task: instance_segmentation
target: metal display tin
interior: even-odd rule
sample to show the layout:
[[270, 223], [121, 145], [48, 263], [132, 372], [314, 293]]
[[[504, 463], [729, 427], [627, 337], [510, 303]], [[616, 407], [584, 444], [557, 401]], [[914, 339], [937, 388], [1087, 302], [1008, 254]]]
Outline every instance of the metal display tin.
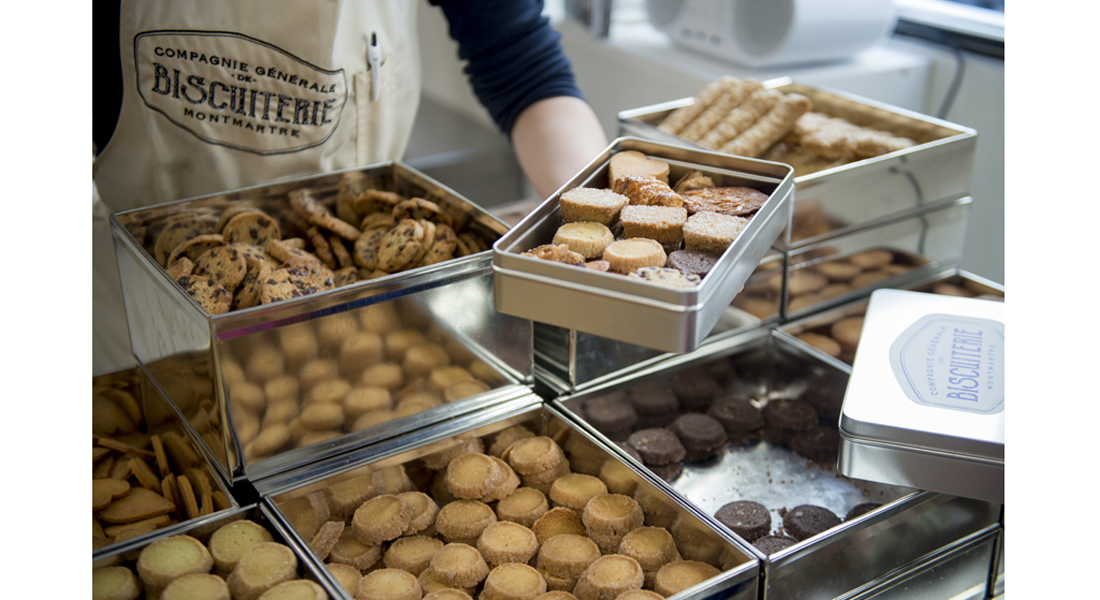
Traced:
[[[274, 216], [289, 213], [288, 193], [308, 188], [322, 205], [333, 205], [343, 183], [353, 179], [366, 187], [431, 199], [452, 214], [457, 229], [493, 239], [507, 229], [503, 223], [447, 188], [398, 162], [355, 169], [113, 214], [111, 222], [134, 354], [195, 431], [229, 481], [264, 478], [276, 472], [413, 430], [428, 423], [529, 393], [533, 382], [531, 322], [497, 312], [492, 305], [491, 254], [486, 251], [281, 302], [211, 316], [183, 291], [147, 251], [158, 227], [181, 213], [216, 217], [228, 203], [248, 202]], [[300, 414], [307, 404], [330, 401], [342, 406], [342, 417], [325, 423]], [[449, 393], [445, 388], [450, 381], [473, 378], [478, 382]], [[215, 410], [200, 409], [209, 401], [217, 405]], [[365, 412], [387, 410], [362, 419]], [[369, 369], [383, 364], [381, 375]]]
[[[195, 444], [181, 418], [140, 365], [97, 375], [92, 378], [92, 413], [93, 435], [104, 434], [104, 424], [113, 424], [116, 428], [106, 436], [115, 441], [138, 446], [155, 454], [155, 447], [141, 446], [144, 435], [160, 437], [170, 476], [156, 473], [163, 477], [161, 486], [173, 484], [181, 476], [197, 477], [202, 475], [184, 470], [199, 469], [205, 475], [212, 491], [220, 491], [229, 507], [218, 510], [210, 497], [212, 510], [210, 514], [218, 515], [238, 508], [238, 500], [213, 464], [210, 456], [202, 451], [201, 444]], [[138, 543], [156, 538], [165, 532], [180, 529], [201, 518], [188, 518], [187, 509], [181, 500], [176, 498], [177, 508], [169, 514], [177, 523], [147, 532], [124, 541], [101, 546], [93, 550], [93, 559], [113, 553], [116, 546], [134, 541]], [[106, 477], [111, 473], [96, 474], [96, 470], [105, 467], [104, 462], [111, 459], [106, 458], [94, 462], [93, 478]], [[203, 502], [202, 494], [196, 492], [196, 505], [201, 507]], [[137, 485], [127, 468], [125, 480], [132, 481], [131, 486]], [[199, 490], [201, 485], [196, 482], [194, 489]], [[123, 523], [115, 526], [124, 529]], [[149, 458], [147, 464], [154, 460]]]
[[841, 448], [839, 466], [842, 472], [853, 477], [910, 486], [996, 502], [1004, 502], [1004, 416], [1005, 400], [1004, 371], [1004, 303], [898, 290], [876, 290], [871, 296], [840, 419]]
[[[913, 139], [917, 145], [873, 158], [855, 161], [808, 173], [794, 160], [796, 193], [788, 247], [797, 248], [850, 232], [878, 219], [931, 206], [969, 193], [978, 133], [972, 129], [850, 94], [796, 83], [786, 77], [765, 82], [765, 86], [787, 93], [799, 93], [810, 98], [814, 111], [845, 119], [855, 124], [887, 131]], [[671, 111], [694, 102], [694, 97], [619, 112], [619, 134], [696, 147], [702, 147], [695, 143], [660, 130], [656, 127]], [[781, 237], [779, 245], [788, 242]]]
[[[740, 289], [779, 236], [786, 222], [792, 187], [790, 166], [630, 138], [617, 139], [582, 171], [493, 245], [494, 303], [500, 312], [666, 352], [684, 352], [697, 348], [714, 327]], [[550, 242], [562, 222], [558, 200], [562, 192], [577, 187], [609, 188], [608, 173], [611, 155], [631, 149], [670, 163], [672, 181], [694, 169], [711, 177], [717, 186], [752, 185], [770, 196], [702, 281], [693, 288], [676, 288], [521, 255], [525, 251]]]
[[[610, 493], [633, 496], [645, 512], [645, 525], [669, 528], [684, 558], [693, 557], [717, 568], [720, 574], [669, 597], [678, 600], [722, 597], [749, 600], [758, 598], [759, 563], [721, 530], [717, 529], [681, 498], [668, 494], [665, 487], [644, 470], [630, 463], [618, 449], [605, 445], [556, 408], [537, 400], [518, 401], [447, 423], [438, 424], [390, 444], [356, 452], [338, 461], [303, 467], [263, 491], [276, 510], [280, 522], [302, 540], [310, 540], [316, 528], [328, 520], [350, 520], [355, 504], [381, 494], [420, 490], [442, 507], [454, 499], [444, 483], [450, 456], [477, 450], [496, 455], [503, 449], [494, 445], [500, 432], [520, 425], [534, 434], [546, 436], [558, 443], [570, 465], [570, 471], [605, 478]], [[523, 477], [523, 487], [535, 487], [549, 497], [552, 483], [532, 482]], [[357, 498], [337, 504], [334, 498]]]
[[[781, 510], [809, 503], [827, 508], [843, 520], [841, 524], [768, 556], [731, 530], [730, 534], [762, 561], [761, 598], [850, 598], [864, 590], [904, 588], [905, 582], [965, 545], [984, 541], [998, 529], [999, 505], [841, 475], [832, 461], [805, 458], [783, 444], [767, 440], [727, 444], [717, 457], [701, 462], [682, 463], [682, 472], [665, 483], [720, 528], [726, 529], [713, 515], [722, 505], [735, 500], [756, 500], [770, 509], [773, 534], [782, 532]], [[569, 411], [594, 435], [610, 444], [629, 440], [629, 433], [643, 427], [669, 426], [682, 412], [706, 410], [690, 390], [716, 389], [703, 381], [718, 382], [717, 398], [746, 398], [759, 407], [787, 398], [805, 399], [815, 407], [823, 425], [837, 421], [849, 372], [766, 329], [753, 336], [730, 340], [722, 347], [707, 348], [712, 352], [677, 356], [618, 382], [551, 401]], [[680, 413], [648, 416], [653, 421], [644, 424], [642, 411], [633, 429], [624, 429], [593, 421], [590, 407], [650, 394], [670, 389], [680, 402]], [[951, 587], [965, 589], [987, 582], [989, 561], [976, 569], [971, 565], [951, 570]], [[850, 509], [867, 502], [880, 504], [869, 512], [843, 521]], [[630, 458], [639, 469], [655, 471]]]
[[[790, 337], [790, 343], [802, 346], [826, 361], [836, 361], [849, 373], [855, 356], [855, 349], [841, 349], [840, 353], [834, 356], [811, 344], [799, 339], [804, 334], [813, 334], [806, 339], [819, 335], [832, 338], [833, 334], [831, 330], [834, 324], [847, 318], [864, 318], [870, 298], [863, 297], [839, 306], [785, 323], [778, 328], [779, 335]], [[961, 269], [951, 268], [902, 286], [897, 286], [897, 289], [955, 296], [974, 297], [1004, 300], [1004, 286]]]
[[[298, 562], [298, 578], [311, 580], [319, 584], [331, 599], [345, 598], [337, 590], [338, 584], [322, 563], [316, 560], [315, 556], [305, 550], [306, 546], [283, 526], [273, 515], [273, 511], [264, 501], [246, 506], [210, 515], [173, 528], [159, 531], [157, 535], [131, 539], [110, 548], [108, 552], [93, 556], [93, 569], [122, 565], [138, 575], [136, 564], [142, 550], [155, 541], [177, 535], [188, 535], [207, 545], [211, 536], [220, 528], [234, 522], [247, 519], [262, 526], [271, 534], [273, 541], [287, 546], [293, 551]], [[228, 575], [217, 574], [223, 578]]]
[[[631, 372], [668, 358], [668, 353], [578, 331], [534, 322], [534, 339], [535, 377], [548, 385], [559, 395], [574, 393], [626, 376]], [[744, 294], [739, 294], [721, 316], [697, 351], [701, 351], [711, 344], [774, 324], [779, 322], [781, 294], [760, 299]], [[782, 271], [784, 255], [774, 249], [765, 256], [744, 285], [748, 289]]]
[[[897, 216], [883, 222], [819, 243], [789, 251], [787, 278], [783, 287], [783, 321], [791, 320], [868, 295], [872, 290], [884, 287], [898, 287], [955, 265], [962, 257], [966, 239], [965, 234], [972, 198], [962, 197], [923, 211]], [[781, 289], [774, 276], [762, 286], [745, 290], [749, 297], [770, 297]]]

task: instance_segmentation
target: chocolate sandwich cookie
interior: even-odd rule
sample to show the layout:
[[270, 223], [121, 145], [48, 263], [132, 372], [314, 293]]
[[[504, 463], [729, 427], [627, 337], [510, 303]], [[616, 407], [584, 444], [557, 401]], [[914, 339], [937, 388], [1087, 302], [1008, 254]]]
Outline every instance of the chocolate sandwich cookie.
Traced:
[[841, 520], [828, 509], [813, 505], [800, 505], [783, 513], [783, 527], [786, 532], [797, 540], [802, 541], [827, 530], [840, 524]]
[[715, 418], [703, 413], [687, 413], [680, 416], [669, 426], [669, 430], [673, 432], [680, 440], [686, 451], [684, 461], [689, 462], [698, 462], [710, 459], [719, 454], [725, 445], [727, 438], [724, 426]]
[[799, 542], [791, 537], [778, 535], [774, 536], [770, 535], [759, 538], [752, 545], [765, 554], [770, 555], [790, 547]]
[[749, 500], [741, 500], [725, 504], [716, 512], [715, 517], [718, 521], [730, 528], [733, 532], [751, 543], [767, 535], [771, 528], [771, 517], [767, 507], [757, 502]]
[[762, 412], [747, 400], [732, 398], [724, 398], [712, 404], [707, 414], [719, 421], [726, 430], [730, 442], [739, 444], [760, 439], [765, 422]]
[[621, 397], [615, 396], [606, 396], [599, 398], [595, 398], [585, 403], [584, 412], [590, 424], [611, 439], [616, 441], [626, 439], [638, 421], [638, 416], [633, 406]]
[[803, 400], [786, 399], [770, 401], [763, 409], [765, 424], [763, 432], [765, 439], [777, 444], [788, 445], [795, 433], [810, 429], [818, 424], [818, 416], [816, 410], [811, 404]]
[[658, 387], [645, 387], [633, 391], [626, 397], [633, 407], [638, 416], [637, 426], [645, 428], [659, 426], [672, 420], [679, 413], [680, 405], [675, 395], [668, 388]]
[[672, 392], [680, 402], [682, 411], [705, 412], [713, 402], [722, 393], [722, 388], [716, 379], [699, 369], [692, 369], [676, 373], [672, 378]]
[[686, 451], [676, 434], [666, 428], [648, 428], [634, 432], [629, 437], [626, 442], [637, 451], [647, 466], [660, 466], [678, 462], [684, 458]]
[[845, 522], [850, 521], [876, 509], [883, 504], [872, 502], [868, 502], [866, 503], [862, 503], [855, 506], [847, 513], [844, 519]]
[[669, 253], [666, 266], [672, 268], [678, 269], [686, 274], [694, 274], [701, 278], [705, 277], [710, 271], [721, 256], [719, 253], [695, 249], [691, 250], [681, 249]]
[[796, 433], [791, 440], [791, 448], [798, 454], [804, 457], [815, 461], [827, 463], [836, 463], [838, 457], [840, 437], [837, 428], [819, 425], [807, 430]]

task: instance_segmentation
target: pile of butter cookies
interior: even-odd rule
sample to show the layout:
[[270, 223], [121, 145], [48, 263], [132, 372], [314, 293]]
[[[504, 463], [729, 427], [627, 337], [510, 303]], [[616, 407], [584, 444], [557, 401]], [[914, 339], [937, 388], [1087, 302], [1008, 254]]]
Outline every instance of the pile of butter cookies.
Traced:
[[304, 187], [288, 193], [289, 210], [277, 214], [259, 207], [259, 203], [245, 200], [234, 201], [215, 211], [208, 207], [184, 210], [166, 221], [154, 240], [151, 255], [185, 291], [212, 315], [300, 297], [488, 250], [491, 243], [465, 227], [462, 216], [432, 200], [376, 189], [357, 190], [350, 183], [341, 186], [335, 198], [335, 211], [317, 198], [317, 192]]
[[267, 527], [250, 519], [237, 519], [217, 528], [208, 538], [184, 533], [158, 539], [141, 549], [135, 561], [129, 562], [115, 556], [114, 564], [104, 564], [93, 568], [92, 579], [93, 597], [120, 600], [136, 600], [140, 598], [158, 598], [162, 600], [193, 600], [199, 598], [214, 600], [273, 600], [281, 599], [328, 600], [329, 595], [321, 585], [300, 575], [302, 570], [297, 555], [287, 544], [277, 541]]
[[657, 125], [658, 129], [711, 149], [729, 154], [784, 162], [795, 167], [795, 175], [799, 176], [910, 147], [916, 144], [912, 139], [890, 132], [854, 124], [842, 118], [815, 111], [811, 100], [803, 95], [765, 87], [760, 81], [726, 76], [706, 85], [690, 104], [671, 111]]
[[523, 251], [523, 255], [626, 276], [673, 287], [692, 287], [699, 284], [767, 200], [768, 194], [747, 186], [717, 186], [713, 179], [699, 171], [687, 172], [673, 186], [669, 183], [670, 165], [665, 161], [632, 150], [615, 153], [609, 160], [609, 188], [577, 187], [560, 194], [559, 205], [563, 224], [557, 229], [551, 243]]
[[130, 390], [116, 385], [93, 386], [92, 424], [93, 460], [92, 484], [93, 524], [93, 550], [98, 549], [230, 507], [230, 502], [202, 457], [188, 439], [173, 430], [148, 434], [139, 401]]
[[402, 599], [593, 600], [608, 598], [656, 599], [670, 596], [720, 574], [733, 555], [725, 554], [719, 538], [694, 521], [684, 520], [662, 494], [640, 480], [630, 469], [580, 436], [569, 435], [563, 445], [523, 424], [508, 427], [491, 436], [444, 440], [441, 449], [409, 462], [377, 468], [363, 467], [333, 482], [322, 482], [299, 491], [297, 496], [277, 503], [281, 512], [356, 600], [376, 600], [382, 588]]

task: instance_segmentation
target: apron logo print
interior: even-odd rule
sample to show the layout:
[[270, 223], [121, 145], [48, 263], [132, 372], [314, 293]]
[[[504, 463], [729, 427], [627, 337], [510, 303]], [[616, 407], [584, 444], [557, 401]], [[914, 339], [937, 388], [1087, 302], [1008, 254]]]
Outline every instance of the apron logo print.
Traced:
[[264, 155], [295, 152], [321, 144], [334, 132], [348, 96], [343, 70], [322, 69], [267, 43], [235, 33], [195, 31], [152, 31], [135, 36], [135, 55], [138, 90], [146, 105], [206, 142]]

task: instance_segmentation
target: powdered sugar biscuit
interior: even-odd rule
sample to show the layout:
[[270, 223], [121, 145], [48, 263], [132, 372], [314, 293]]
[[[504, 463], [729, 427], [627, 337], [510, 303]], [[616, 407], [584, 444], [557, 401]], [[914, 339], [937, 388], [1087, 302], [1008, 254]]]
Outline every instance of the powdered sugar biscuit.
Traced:
[[222, 230], [222, 234], [227, 243], [247, 243], [262, 247], [272, 240], [281, 238], [281, 232], [278, 222], [273, 218], [260, 210], [244, 211], [228, 221]]

